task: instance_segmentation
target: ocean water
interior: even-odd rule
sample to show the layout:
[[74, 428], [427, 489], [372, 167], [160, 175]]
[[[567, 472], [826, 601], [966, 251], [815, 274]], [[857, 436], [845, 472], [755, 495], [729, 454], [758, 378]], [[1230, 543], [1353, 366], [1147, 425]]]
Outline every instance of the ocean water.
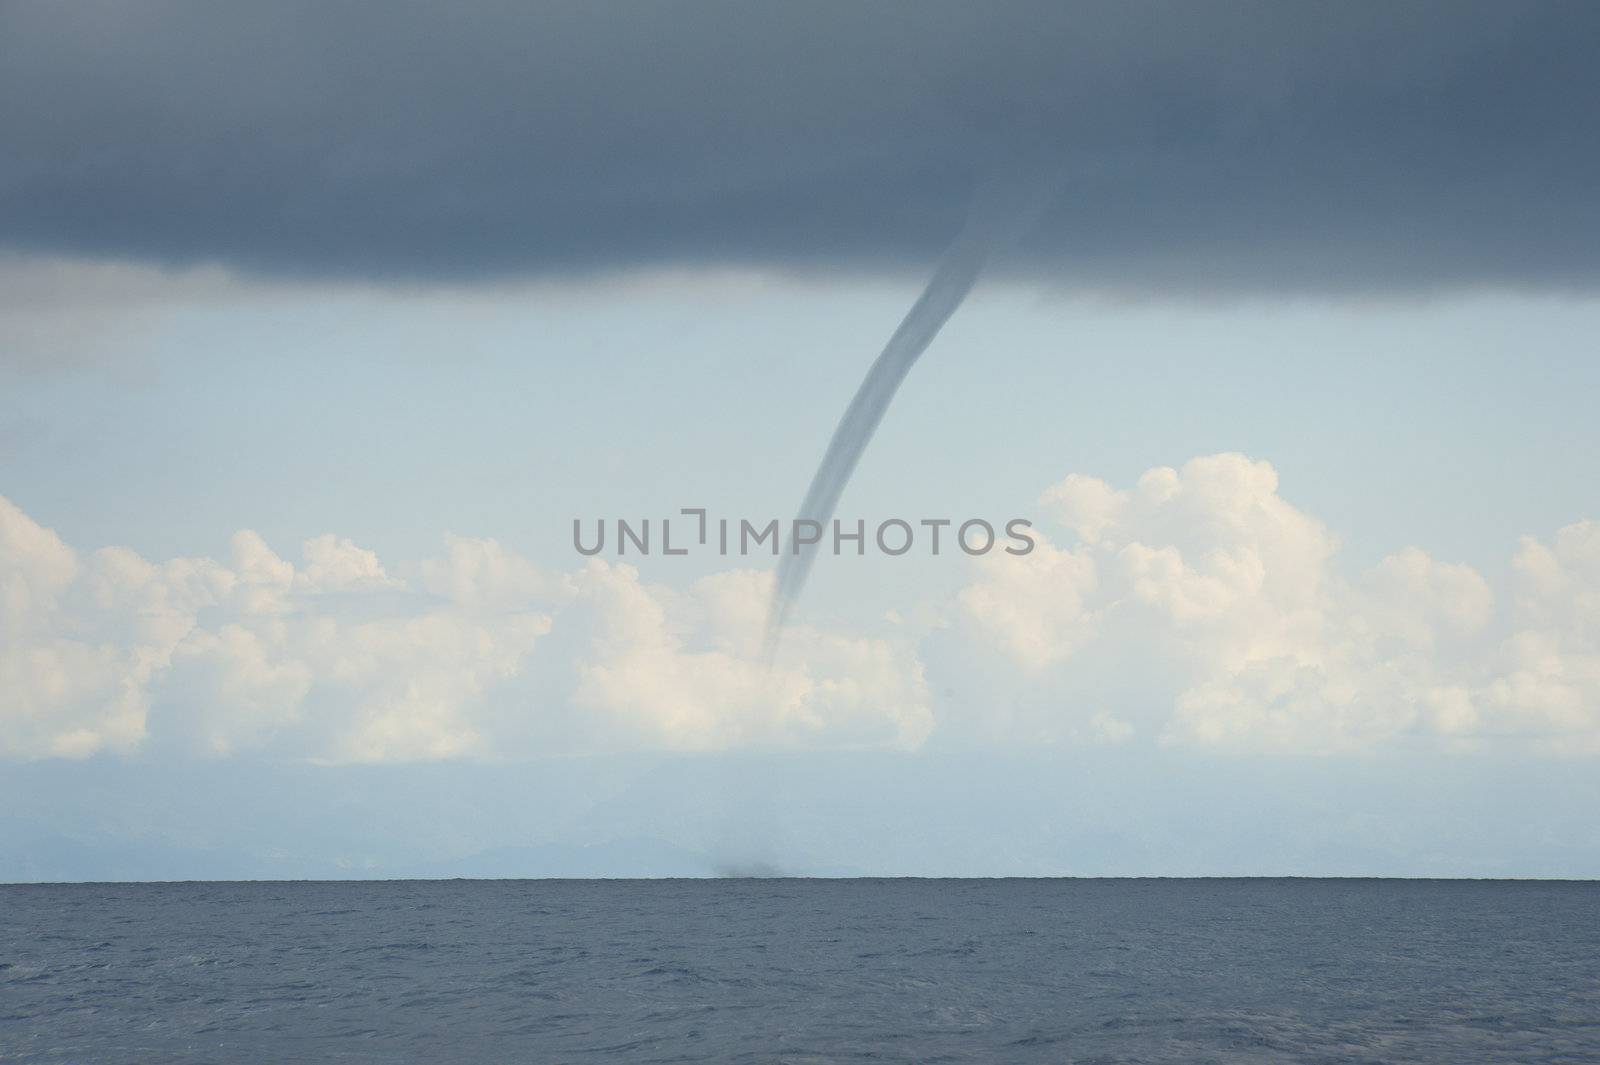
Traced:
[[725, 880], [653, 881], [449, 881], [0, 886], [0, 1060], [9, 1062], [268, 1063], [301, 1062], [1396, 1062], [1479, 1063], [1600, 1062], [1600, 883], [1444, 881], [1213, 880]]

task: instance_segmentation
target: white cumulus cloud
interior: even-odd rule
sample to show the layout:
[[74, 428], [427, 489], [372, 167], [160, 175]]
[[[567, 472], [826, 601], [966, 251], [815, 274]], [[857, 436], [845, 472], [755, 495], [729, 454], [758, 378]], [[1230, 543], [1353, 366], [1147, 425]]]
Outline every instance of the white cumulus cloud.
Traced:
[[1219, 454], [1147, 471], [1130, 490], [1076, 474], [1046, 491], [1040, 502], [1061, 530], [1029, 557], [986, 559], [959, 599], [957, 631], [976, 664], [962, 697], [976, 701], [988, 689], [1005, 730], [1027, 737], [1092, 738], [1110, 705], [1134, 728], [1164, 742], [1244, 749], [1341, 751], [1403, 741], [1484, 742], [1506, 735], [1592, 747], [1600, 741], [1600, 527], [1591, 522], [1564, 528], [1551, 546], [1528, 539], [1515, 558], [1516, 605], [1507, 636], [1497, 637], [1494, 596], [1478, 572], [1406, 547], [1352, 580], [1340, 574], [1337, 540], [1324, 524], [1283, 499], [1271, 465], [1236, 454]]
[[249, 529], [234, 534], [226, 560], [181, 559], [155, 564], [122, 547], [83, 556], [4, 498], [0, 501], [0, 756], [79, 756], [160, 746], [213, 756], [264, 749], [292, 757], [336, 762], [515, 756], [594, 748], [716, 749], [749, 745], [914, 746], [926, 736], [933, 720], [915, 656], [903, 645], [800, 628], [791, 653], [767, 668], [756, 642], [770, 578], [753, 572], [720, 573], [681, 592], [644, 584], [635, 568], [596, 560], [572, 573], [547, 573], [494, 540], [447, 537], [442, 556], [421, 563], [411, 584], [391, 574], [374, 552], [332, 534], [314, 537], [291, 562]]
[[1242, 751], [1344, 751], [1399, 746], [1467, 747], [1511, 743], [1567, 752], [1600, 752], [1600, 522], [1580, 522], [1517, 548], [1504, 603], [1476, 571], [1407, 546], [1358, 575], [1343, 571], [1331, 529], [1284, 498], [1270, 464], [1233, 453], [1150, 470], [1125, 489], [1076, 473], [1044, 492], [1036, 550], [1025, 556], [990, 553], [932, 630], [897, 624], [867, 635], [795, 626], [775, 663], [764, 663], [760, 645], [771, 575], [746, 569], [713, 574], [680, 589], [648, 583], [636, 567], [593, 559], [568, 572], [547, 571], [495, 540], [448, 536], [439, 555], [411, 566], [389, 567], [372, 551], [334, 534], [308, 539], [292, 561], [248, 529], [233, 536], [224, 557], [149, 561], [122, 547], [82, 553], [0, 498], [0, 756], [30, 758], [160, 750], [215, 757], [252, 751], [329, 762], [515, 757], [564, 752], [801, 747], [913, 749], [931, 740], [1006, 744], [1151, 742]]

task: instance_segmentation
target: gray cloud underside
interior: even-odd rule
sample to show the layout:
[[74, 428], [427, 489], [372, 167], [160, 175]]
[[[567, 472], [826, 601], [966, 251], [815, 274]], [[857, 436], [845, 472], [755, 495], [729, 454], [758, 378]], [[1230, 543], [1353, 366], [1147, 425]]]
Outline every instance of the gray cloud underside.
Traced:
[[1286, 4], [723, 4], [695, 1], [671, 5], [13, 4], [0, 10], [0, 248], [186, 263], [211, 261], [278, 275], [440, 279], [693, 263], [922, 272], [959, 226], [973, 188], [998, 168], [1063, 173], [1066, 193], [1006, 266], [1073, 284], [1152, 290], [1398, 290], [1468, 285], [1592, 288], [1600, 278], [1599, 4]]

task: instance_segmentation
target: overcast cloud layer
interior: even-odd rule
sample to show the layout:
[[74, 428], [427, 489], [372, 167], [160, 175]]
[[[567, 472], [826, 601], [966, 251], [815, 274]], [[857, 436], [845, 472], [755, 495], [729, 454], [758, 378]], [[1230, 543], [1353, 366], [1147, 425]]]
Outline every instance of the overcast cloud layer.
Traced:
[[587, 5], [9, 4], [0, 16], [0, 248], [175, 263], [207, 262], [295, 276], [462, 278], [690, 262], [921, 270], [958, 227], [974, 185], [997, 172], [1037, 168], [1062, 175], [1062, 199], [1011, 264], [1065, 283], [1144, 290], [1410, 290], [1462, 285], [1591, 288], [1600, 277], [1597, 218], [1600, 9], [1590, 4], [1445, 3], [1384, 5], [880, 4], [737, 5], [697, 2], [622, 8]]

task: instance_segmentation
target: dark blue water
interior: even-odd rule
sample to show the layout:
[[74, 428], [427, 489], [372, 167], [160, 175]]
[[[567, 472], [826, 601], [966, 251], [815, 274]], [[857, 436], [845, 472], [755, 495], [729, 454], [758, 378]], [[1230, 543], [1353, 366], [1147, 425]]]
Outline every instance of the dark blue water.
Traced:
[[1540, 882], [707, 880], [697, 881], [530, 881], [0, 886], [0, 1060], [28, 1062], [879, 1062], [1600, 1062], [1600, 884]]

